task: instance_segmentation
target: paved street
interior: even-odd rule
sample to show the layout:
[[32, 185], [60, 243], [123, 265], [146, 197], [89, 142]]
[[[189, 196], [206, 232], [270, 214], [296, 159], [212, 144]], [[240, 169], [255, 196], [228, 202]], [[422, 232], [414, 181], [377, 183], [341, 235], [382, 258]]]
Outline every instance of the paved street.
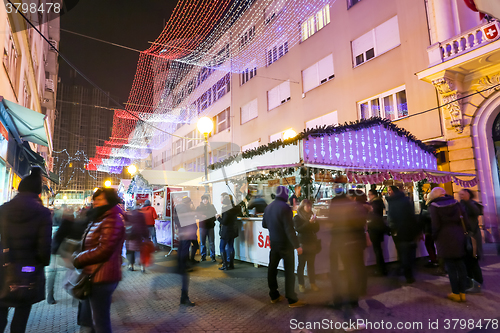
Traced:
[[[201, 262], [191, 274], [190, 296], [197, 306], [190, 308], [179, 306], [180, 290], [180, 278], [175, 272], [175, 257], [164, 258], [164, 252], [158, 252], [156, 264], [145, 273], [124, 271], [124, 277], [114, 295], [111, 314], [114, 332], [290, 332], [290, 321], [294, 319], [298, 322], [331, 320], [333, 324], [342, 321], [342, 313], [328, 308], [323, 305], [329, 298], [329, 287], [325, 276], [317, 283], [322, 290], [317, 293], [308, 292], [302, 297], [312, 304], [304, 308], [289, 309], [286, 302], [271, 305], [267, 294], [266, 267], [255, 268], [247, 263], [236, 262], [236, 269], [228, 272], [219, 271], [213, 262]], [[370, 277], [368, 295], [360, 303], [361, 317], [374, 323], [391, 322], [393, 329], [369, 329], [365, 332], [469, 332], [471, 327], [461, 331], [460, 323], [453, 329], [454, 322], [450, 322], [450, 328], [446, 329], [446, 319], [474, 319], [476, 324], [479, 319], [499, 319], [500, 287], [498, 280], [500, 273], [500, 259], [492, 245], [485, 248], [488, 255], [483, 263], [486, 288], [482, 295], [468, 296], [467, 303], [454, 303], [444, 298], [450, 290], [448, 278], [433, 275], [433, 269], [423, 268], [424, 259], [418, 261], [417, 282], [411, 286], [402, 284], [403, 279], [393, 275], [386, 278]], [[28, 325], [28, 332], [78, 332], [79, 328], [76, 323], [76, 306], [65, 292], [58, 290], [56, 294], [57, 305], [49, 305], [45, 302], [35, 304]], [[398, 322], [410, 323], [421, 322], [422, 328], [403, 330], [394, 329]], [[429, 322], [438, 320], [439, 328], [435, 330], [428, 329]], [[338, 332], [342, 330], [329, 329], [311, 331]], [[280, 286], [284, 287], [284, 279], [280, 277]], [[495, 332], [499, 330], [483, 330], [479, 332]], [[58, 279], [64, 274], [61, 268]]]

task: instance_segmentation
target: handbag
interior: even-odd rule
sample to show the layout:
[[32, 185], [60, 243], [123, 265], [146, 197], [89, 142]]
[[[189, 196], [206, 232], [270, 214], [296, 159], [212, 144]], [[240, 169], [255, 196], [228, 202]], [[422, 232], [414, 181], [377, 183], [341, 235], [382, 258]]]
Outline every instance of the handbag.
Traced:
[[39, 296], [39, 288], [44, 287], [44, 277], [43, 266], [39, 265], [32, 266], [15, 263], [13, 260], [8, 241], [8, 234], [6, 225], [7, 221], [3, 220], [1, 223], [1, 233], [0, 276], [0, 301], [5, 304], [11, 304], [14, 306], [25, 304], [34, 304]]
[[467, 255], [474, 257], [472, 258], [477, 258], [477, 243], [475, 238], [473, 238], [467, 230], [465, 224], [462, 211], [459, 207], [460, 213], [460, 217], [462, 226], [466, 240], [465, 244], [465, 248]]
[[64, 289], [73, 297], [80, 300], [84, 300], [90, 296], [92, 289], [92, 279], [102, 266], [105, 263], [101, 263], [97, 269], [91, 274], [81, 273], [76, 269], [70, 274], [67, 281], [64, 286]]

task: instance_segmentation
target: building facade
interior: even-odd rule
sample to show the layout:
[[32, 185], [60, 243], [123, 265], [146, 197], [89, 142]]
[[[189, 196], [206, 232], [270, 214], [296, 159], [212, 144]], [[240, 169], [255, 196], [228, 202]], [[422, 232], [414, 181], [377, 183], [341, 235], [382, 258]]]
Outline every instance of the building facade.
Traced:
[[[500, 26], [497, 20], [480, 19], [479, 13], [472, 10], [462, 1], [450, 0], [430, 0], [426, 2], [431, 39], [431, 44], [427, 49], [429, 59], [428, 64], [417, 73], [418, 78], [434, 86], [438, 94], [442, 112], [441, 118], [443, 137], [447, 144], [450, 171], [478, 174], [479, 184], [473, 189], [484, 206], [484, 223], [487, 228], [498, 225], [498, 216], [500, 204], [499, 161], [500, 135], [500, 91]], [[453, 184], [453, 191], [456, 195], [461, 187]]]
[[[0, 71], [0, 95], [6, 100], [44, 115], [44, 123], [47, 146], [35, 143], [29, 139], [19, 138], [15, 140], [12, 136], [14, 129], [7, 126], [4, 113], [2, 120], [2, 133], [0, 145], [4, 146], [9, 151], [4, 154], [2, 149], [0, 164], [0, 203], [7, 201], [15, 194], [20, 180], [29, 170], [29, 165], [34, 165], [30, 160], [26, 168], [20, 168], [26, 155], [26, 151], [34, 152], [37, 164], [43, 168], [48, 179], [52, 168], [52, 136], [55, 118], [55, 108], [57, 89], [53, 82], [57, 82], [58, 70], [57, 54], [42, 37], [19, 15], [14, 12], [8, 13], [5, 6], [0, 9], [0, 23], [2, 27], [0, 38], [0, 45], [4, 45], [3, 60], [3, 67]], [[53, 18], [49, 20], [46, 13], [34, 13], [27, 17], [52, 44], [57, 48], [60, 41], [59, 18]], [[45, 183], [49, 189], [53, 183], [46, 178]]]
[[438, 106], [436, 89], [417, 78], [415, 73], [428, 66], [427, 48], [431, 45], [424, 2], [386, 0], [354, 1], [337, 1], [319, 0], [309, 1], [257, 0], [234, 22], [223, 30], [214, 32], [211, 38], [216, 38], [206, 57], [195, 66], [188, 67], [183, 80], [170, 90], [162, 90], [159, 81], [158, 97], [170, 102], [174, 113], [185, 107], [186, 120], [169, 129], [178, 137], [159, 132], [157, 140], [164, 145], [152, 151], [152, 164], [154, 169], [204, 171], [202, 140], [196, 128], [196, 119], [202, 115], [214, 119], [215, 129], [208, 141], [211, 149], [209, 163], [213, 163], [230, 155], [281, 139], [287, 128], [299, 132], [307, 128], [342, 123], [378, 115], [390, 119], [414, 134], [421, 140], [433, 140], [443, 136], [440, 109], [422, 113]]
[[57, 117], [55, 123], [54, 140], [54, 165], [60, 176], [60, 184], [57, 188], [59, 203], [66, 196], [66, 201], [73, 203], [77, 200], [84, 200], [95, 187], [103, 187], [106, 180], [110, 180], [113, 185], [118, 185], [120, 181], [120, 175], [115, 175], [102, 172], [87, 170], [88, 156], [94, 156], [97, 147], [110, 137], [113, 124], [113, 115], [114, 109], [110, 108], [109, 98], [102, 92], [97, 89], [90, 89], [85, 87], [65, 84], [61, 82], [58, 85]]

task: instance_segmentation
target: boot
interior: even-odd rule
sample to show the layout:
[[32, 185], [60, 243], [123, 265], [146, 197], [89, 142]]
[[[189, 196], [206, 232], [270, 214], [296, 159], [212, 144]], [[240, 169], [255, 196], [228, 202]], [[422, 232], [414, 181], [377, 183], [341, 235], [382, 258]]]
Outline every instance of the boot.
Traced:
[[54, 298], [53, 293], [49, 293], [49, 295], [47, 297], [47, 303], [52, 305], [57, 303]]
[[460, 294], [457, 294], [451, 293], [447, 295], [447, 298], [455, 302], [461, 302], [461, 298]]
[[230, 258], [228, 264], [227, 269], [232, 269], [230, 270], [234, 269], [234, 251], [230, 256]]
[[304, 293], [306, 290], [305, 285], [301, 284], [299, 284], [299, 292]]
[[189, 307], [195, 306], [195, 303], [191, 301], [190, 300], [188, 296], [187, 295], [185, 296], [181, 296], [180, 303], [182, 305], [191, 306]]
[[218, 268], [220, 269], [218, 270], [227, 270], [227, 263], [226, 258], [224, 253], [221, 253], [222, 261], [222, 266]]
[[312, 291], [317, 292], [320, 290], [315, 283], [312, 283], [310, 284], [311, 288]]
[[478, 282], [473, 279], [471, 279], [472, 285], [472, 287], [466, 290], [465, 293], [471, 293], [469, 294], [477, 293], [481, 293], [481, 286]]
[[458, 294], [460, 295], [460, 301], [462, 302], [466, 302], [466, 295], [463, 293]]

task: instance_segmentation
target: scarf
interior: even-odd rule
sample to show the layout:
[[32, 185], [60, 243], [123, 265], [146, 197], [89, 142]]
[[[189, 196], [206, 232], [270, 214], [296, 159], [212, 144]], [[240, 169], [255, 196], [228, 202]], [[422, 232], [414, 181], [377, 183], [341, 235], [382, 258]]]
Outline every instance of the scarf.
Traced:
[[313, 214], [313, 212], [312, 211], [308, 213], [304, 210], [303, 209], [299, 209], [297, 212], [297, 213], [301, 219], [307, 222], [309, 222]]
[[87, 220], [90, 222], [94, 222], [108, 211], [114, 207], [113, 205], [106, 205], [104, 206], [96, 207], [89, 210], [86, 215], [87, 215]]

